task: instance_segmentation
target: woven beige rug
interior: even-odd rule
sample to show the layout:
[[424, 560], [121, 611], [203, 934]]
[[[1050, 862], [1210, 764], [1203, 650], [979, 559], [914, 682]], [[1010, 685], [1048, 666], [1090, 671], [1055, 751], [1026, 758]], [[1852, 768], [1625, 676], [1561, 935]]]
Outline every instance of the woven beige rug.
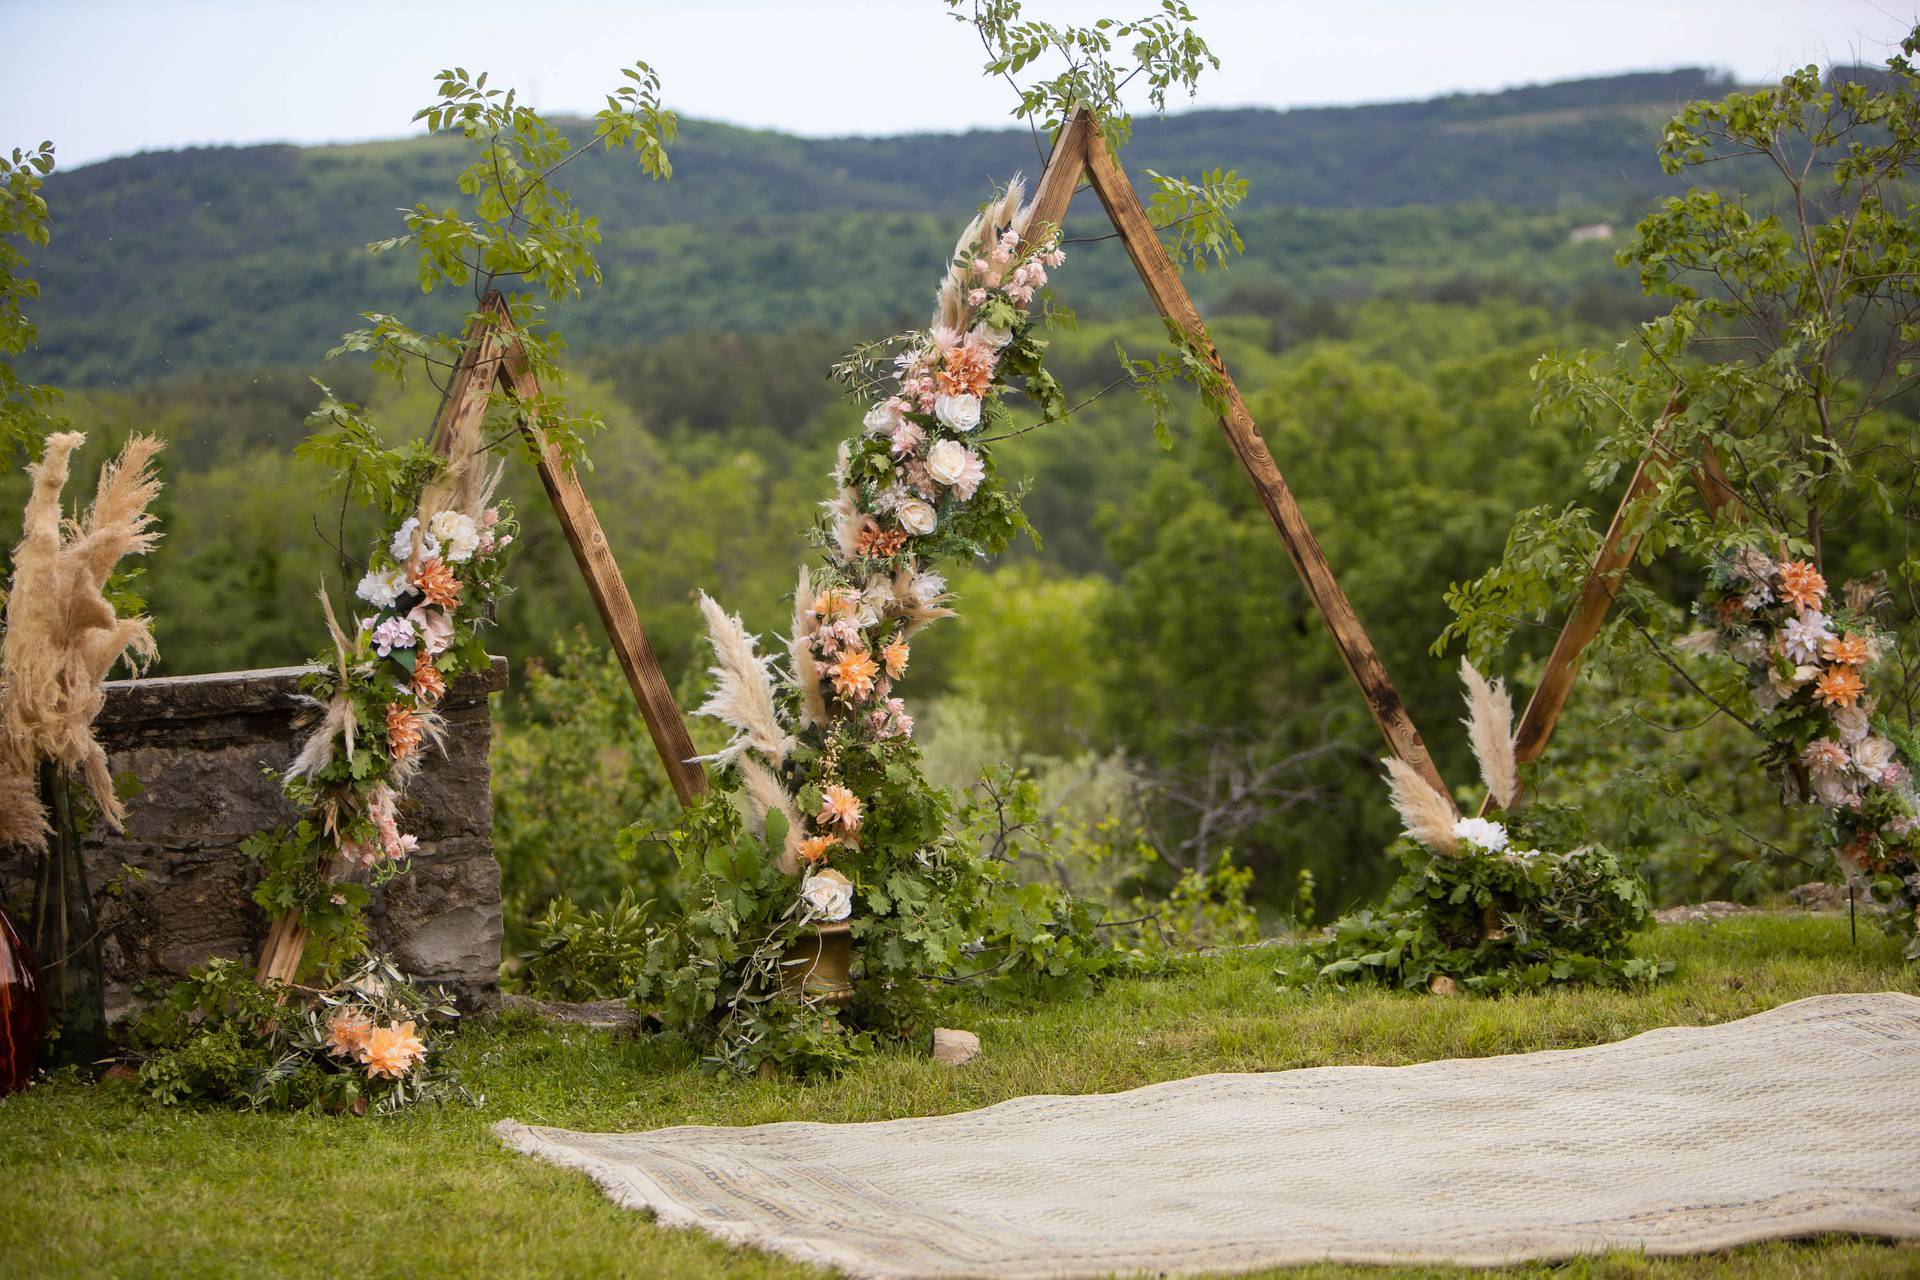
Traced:
[[1021, 1098], [956, 1116], [851, 1124], [784, 1123], [744, 1128], [679, 1127], [634, 1134], [580, 1133], [501, 1122], [497, 1132], [512, 1147], [591, 1175], [617, 1202], [721, 1238], [867, 1277], [1081, 1277], [1233, 1271], [1314, 1261], [1504, 1263], [1620, 1247], [1672, 1255], [1821, 1232], [1920, 1237], [1920, 998], [1892, 993], [1814, 997], [1715, 1028], [1671, 1028], [1592, 1048], [1385, 1068], [1343, 1067], [1204, 1076], [1108, 1095]]

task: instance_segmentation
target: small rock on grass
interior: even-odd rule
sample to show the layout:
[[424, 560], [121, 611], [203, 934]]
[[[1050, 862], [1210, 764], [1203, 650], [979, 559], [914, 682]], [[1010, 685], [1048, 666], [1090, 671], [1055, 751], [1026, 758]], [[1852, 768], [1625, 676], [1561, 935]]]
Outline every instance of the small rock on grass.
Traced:
[[944, 1028], [936, 1028], [933, 1034], [933, 1046], [932, 1055], [935, 1061], [948, 1066], [958, 1066], [966, 1064], [981, 1054], [980, 1040], [976, 1034], [968, 1031]]

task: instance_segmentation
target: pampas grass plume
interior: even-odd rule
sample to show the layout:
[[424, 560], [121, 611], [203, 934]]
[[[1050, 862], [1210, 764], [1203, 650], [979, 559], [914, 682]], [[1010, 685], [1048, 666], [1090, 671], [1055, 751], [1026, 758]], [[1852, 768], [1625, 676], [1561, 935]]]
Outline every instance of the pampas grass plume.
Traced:
[[1458, 849], [1458, 840], [1453, 831], [1458, 816], [1450, 799], [1435, 789], [1415, 768], [1395, 756], [1382, 761], [1386, 768], [1393, 804], [1400, 817], [1406, 834], [1433, 851], [1453, 855]]
[[1469, 730], [1471, 746], [1481, 771], [1482, 778], [1496, 805], [1504, 811], [1511, 807], [1518, 795], [1517, 765], [1513, 737], [1513, 708], [1503, 678], [1489, 682], [1463, 657], [1459, 671], [1465, 687], [1469, 716], [1464, 722]]
[[703, 591], [698, 598], [717, 662], [711, 670], [717, 681], [713, 693], [698, 712], [719, 720], [736, 730], [736, 738], [724, 749], [702, 759], [724, 762], [735, 760], [750, 747], [775, 765], [784, 760], [794, 745], [793, 737], [782, 730], [774, 703], [772, 677], [737, 615], [728, 615]]

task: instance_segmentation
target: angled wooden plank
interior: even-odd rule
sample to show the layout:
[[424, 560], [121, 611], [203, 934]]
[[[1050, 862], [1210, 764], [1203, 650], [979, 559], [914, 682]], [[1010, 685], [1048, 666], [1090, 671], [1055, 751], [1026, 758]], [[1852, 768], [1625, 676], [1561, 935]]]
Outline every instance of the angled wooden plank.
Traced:
[[[441, 402], [429, 440], [434, 451], [445, 454], [452, 441], [475, 425], [485, 414], [493, 384], [501, 374], [506, 348], [506, 335], [511, 323], [503, 298], [491, 291], [482, 300], [464, 335], [460, 357]], [[274, 919], [263, 942], [255, 980], [292, 983], [297, 976], [309, 932], [297, 911], [285, 911]], [[323, 873], [330, 880], [342, 872], [337, 858]]]
[[[1660, 442], [1677, 405], [1670, 403], [1650, 440], [1647, 455], [1642, 458], [1615, 513], [1574, 606], [1569, 613], [1515, 732], [1515, 758], [1524, 765], [1540, 758], [1565, 707], [1581, 668], [1584, 652], [1600, 630], [1640, 543], [1640, 533], [1632, 529], [1638, 514], [1636, 509], [1681, 460]], [[1710, 444], [1705, 445], [1694, 477], [1709, 511], [1715, 514], [1737, 505], [1737, 497], [1722, 473], [1717, 455]], [[1492, 807], [1491, 795], [1479, 807], [1483, 817]]]
[[[652, 741], [681, 805], [689, 805], [708, 790], [708, 781], [674, 697], [642, 625], [607, 538], [569, 460], [557, 446], [550, 445], [523, 414], [520, 425], [539, 452], [538, 472], [616, 655], [645, 720]], [[501, 365], [501, 376], [518, 400], [525, 404], [539, 398], [540, 389], [517, 346], [511, 346]]]
[[1095, 189], [1160, 314], [1187, 335], [1218, 376], [1225, 408], [1218, 419], [1334, 640], [1349, 673], [1362, 692], [1374, 720], [1396, 756], [1415, 768], [1441, 795], [1450, 795], [1396, 690], [1258, 430], [1208, 332], [1129, 180], [1094, 132], [1085, 147], [1086, 167]]
[[1063, 226], [1068, 207], [1084, 173], [1090, 139], [1097, 138], [1094, 119], [1085, 109], [1075, 111], [1055, 142], [1032, 198], [1022, 247], [1023, 251], [1032, 248], [1037, 233], [1048, 227], [1057, 229]]

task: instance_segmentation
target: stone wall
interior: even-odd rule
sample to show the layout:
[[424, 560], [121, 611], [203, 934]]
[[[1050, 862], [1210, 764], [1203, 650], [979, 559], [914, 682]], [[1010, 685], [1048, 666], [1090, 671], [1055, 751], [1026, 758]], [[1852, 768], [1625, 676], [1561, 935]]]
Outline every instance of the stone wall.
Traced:
[[[96, 728], [115, 774], [131, 773], [142, 789], [128, 804], [126, 832], [117, 835], [100, 823], [84, 842], [103, 946], [110, 1017], [126, 1012], [140, 980], [176, 978], [211, 956], [256, 958], [269, 921], [249, 895], [258, 870], [237, 846], [254, 832], [288, 822], [295, 816], [267, 770], [282, 768], [295, 752], [300, 667], [113, 682]], [[448, 727], [445, 755], [431, 751], [402, 806], [402, 824], [422, 842], [410, 871], [374, 894], [369, 933], [413, 978], [450, 987], [469, 1006], [489, 1000], [496, 989], [502, 942], [500, 873], [492, 855], [488, 695], [506, 684], [506, 662], [496, 658], [489, 674], [456, 680], [440, 706]], [[32, 890], [33, 856], [0, 849], [0, 893], [23, 916]]]

